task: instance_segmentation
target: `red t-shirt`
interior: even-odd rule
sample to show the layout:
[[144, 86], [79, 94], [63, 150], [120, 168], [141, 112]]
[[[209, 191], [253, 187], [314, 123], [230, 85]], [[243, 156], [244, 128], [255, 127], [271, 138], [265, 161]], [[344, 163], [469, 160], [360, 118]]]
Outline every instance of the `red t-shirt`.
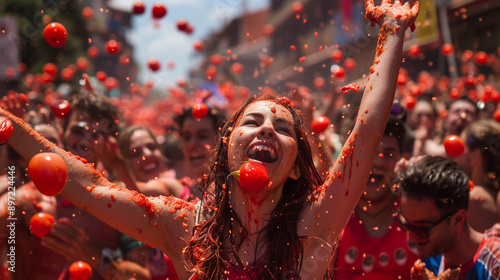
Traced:
[[401, 230], [395, 221], [389, 230], [383, 237], [379, 238], [372, 237], [367, 233], [358, 216], [354, 212], [347, 225], [342, 232], [333, 272], [335, 279], [343, 280], [354, 279], [374, 279], [378, 280], [393, 279], [410, 279], [410, 268], [419, 257], [416, 249], [411, 249], [408, 240], [407, 233]]

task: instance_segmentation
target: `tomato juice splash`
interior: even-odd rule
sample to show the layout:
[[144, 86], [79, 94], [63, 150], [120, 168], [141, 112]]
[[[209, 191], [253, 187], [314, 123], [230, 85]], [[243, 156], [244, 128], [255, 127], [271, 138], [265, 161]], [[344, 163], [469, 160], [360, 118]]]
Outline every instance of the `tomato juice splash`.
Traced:
[[342, 87], [341, 88], [340, 90], [345, 94], [347, 94], [347, 90], [351, 89], [352, 90], [355, 92], [359, 92], [358, 91], [360, 87], [360, 86], [354, 83], [351, 83]]

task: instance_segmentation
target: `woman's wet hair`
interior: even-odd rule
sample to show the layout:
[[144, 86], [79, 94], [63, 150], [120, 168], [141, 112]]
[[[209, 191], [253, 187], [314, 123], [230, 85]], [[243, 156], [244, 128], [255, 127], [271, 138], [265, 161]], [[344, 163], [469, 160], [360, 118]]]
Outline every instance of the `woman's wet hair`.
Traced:
[[[249, 98], [228, 120], [221, 131], [221, 140], [217, 145], [209, 166], [209, 170], [202, 183], [204, 194], [202, 198], [203, 212], [202, 221], [194, 227], [193, 237], [188, 241], [188, 245], [185, 249], [185, 256], [188, 269], [196, 273], [199, 279], [222, 279], [224, 275], [224, 269], [228, 264], [228, 258], [234, 258], [240, 264], [237, 252], [248, 234], [247, 230], [240, 222], [237, 216], [232, 210], [229, 199], [230, 188], [226, 179], [229, 173], [228, 164], [228, 141], [231, 133], [246, 109], [250, 104], [260, 101], [271, 101], [283, 106], [291, 112], [293, 119], [293, 125], [297, 139], [297, 154], [296, 164], [299, 168], [301, 175], [296, 181], [290, 178], [284, 183], [282, 195], [271, 215], [268, 225], [258, 234], [256, 247], [258, 251], [265, 250], [262, 267], [263, 279], [281, 279], [285, 274], [298, 275], [302, 266], [303, 248], [301, 240], [305, 236], [298, 236], [297, 227], [300, 214], [312, 201], [317, 189], [323, 182], [314, 166], [311, 150], [300, 112], [294, 109], [290, 101], [285, 98], [278, 98], [271, 95]], [[255, 264], [261, 260], [254, 260]]]

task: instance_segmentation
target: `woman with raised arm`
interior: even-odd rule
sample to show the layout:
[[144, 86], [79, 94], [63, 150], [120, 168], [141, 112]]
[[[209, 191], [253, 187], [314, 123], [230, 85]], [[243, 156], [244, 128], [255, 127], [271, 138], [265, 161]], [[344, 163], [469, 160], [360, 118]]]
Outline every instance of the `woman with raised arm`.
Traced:
[[[292, 277], [304, 279], [321, 279], [325, 276], [333, 249], [332, 245], [349, 218], [366, 184], [377, 148], [392, 106], [402, 51], [405, 30], [412, 25], [418, 13], [418, 4], [384, 1], [376, 8], [373, 1], [366, 0], [366, 17], [381, 27], [372, 73], [365, 89], [356, 124], [326, 181], [322, 184], [313, 164], [311, 152], [303, 127], [301, 117], [286, 98], [277, 98], [267, 95], [249, 100], [236, 111], [221, 131], [221, 140], [217, 146], [208, 173], [203, 182], [205, 192], [200, 202], [189, 203], [172, 197], [148, 197], [116, 187], [92, 168], [58, 147], [54, 150], [67, 162], [69, 179], [61, 195], [75, 205], [84, 209], [124, 233], [162, 250], [171, 257], [181, 279], [282, 279]], [[0, 112], [13, 120], [15, 132], [9, 142], [26, 160], [40, 152], [52, 152], [52, 145], [22, 122], [5, 111]], [[227, 176], [238, 169], [246, 161], [259, 163], [264, 166], [271, 182], [262, 189], [242, 185], [236, 176]]]

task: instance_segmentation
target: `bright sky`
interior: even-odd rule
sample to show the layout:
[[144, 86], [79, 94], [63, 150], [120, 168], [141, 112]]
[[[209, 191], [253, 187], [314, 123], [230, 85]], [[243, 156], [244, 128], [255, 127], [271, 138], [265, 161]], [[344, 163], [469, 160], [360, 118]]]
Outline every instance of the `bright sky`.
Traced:
[[[127, 39], [134, 47], [134, 57], [140, 66], [139, 80], [143, 82], [150, 80], [154, 81], [156, 87], [163, 90], [169, 85], [175, 85], [178, 78], [187, 78], [189, 69], [199, 65], [200, 57], [193, 49], [193, 43], [197, 40], [203, 40], [210, 33], [218, 30], [237, 16], [241, 14], [243, 1], [247, 2], [248, 11], [254, 11], [264, 8], [269, 4], [269, 0], [142, 0], [146, 7], [145, 13], [141, 15], [133, 15], [132, 28], [127, 35]], [[151, 8], [158, 1], [167, 7], [167, 15], [159, 21], [156, 27], [151, 15]], [[194, 28], [194, 32], [190, 35], [178, 30], [176, 24], [179, 18], [185, 18]], [[156, 58], [162, 63], [159, 72], [150, 72], [147, 68], [147, 61], [152, 57]], [[135, 0], [113, 0], [112, 5], [131, 9]], [[176, 66], [172, 69], [167, 67], [168, 62], [174, 62]]]

